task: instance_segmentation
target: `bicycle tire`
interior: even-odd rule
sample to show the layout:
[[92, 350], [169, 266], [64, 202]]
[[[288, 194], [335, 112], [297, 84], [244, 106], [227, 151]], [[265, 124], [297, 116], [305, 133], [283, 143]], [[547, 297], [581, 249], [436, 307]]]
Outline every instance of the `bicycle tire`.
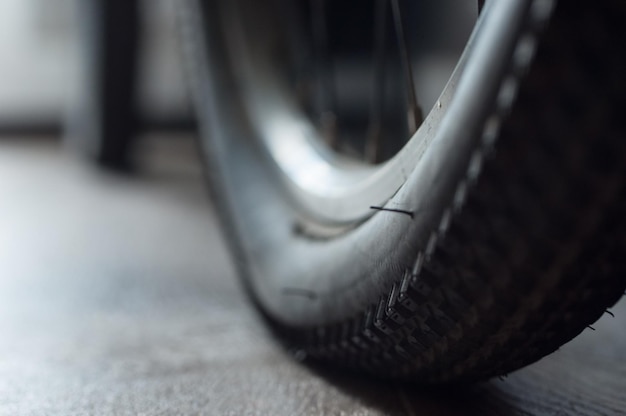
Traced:
[[296, 354], [332, 362], [380, 376], [415, 380], [424, 383], [474, 381], [508, 373], [539, 359], [580, 333], [621, 297], [626, 287], [626, 222], [622, 216], [626, 209], [626, 124], [619, 113], [626, 98], [626, 56], [623, 52], [625, 6], [623, 2], [606, 0], [580, 6], [577, 2], [538, 0], [486, 3], [483, 13], [510, 19], [508, 37], [491, 40], [499, 54], [480, 57], [494, 62], [487, 73], [461, 74], [461, 81], [475, 86], [474, 100], [434, 138], [404, 184], [381, 209], [363, 221], [335, 230], [309, 228], [308, 216], [299, 211], [248, 124], [233, 74], [220, 25], [207, 25], [207, 16], [219, 16], [219, 2], [188, 0], [181, 9], [181, 29], [200, 124], [201, 138], [211, 188], [244, 282], [254, 302]]

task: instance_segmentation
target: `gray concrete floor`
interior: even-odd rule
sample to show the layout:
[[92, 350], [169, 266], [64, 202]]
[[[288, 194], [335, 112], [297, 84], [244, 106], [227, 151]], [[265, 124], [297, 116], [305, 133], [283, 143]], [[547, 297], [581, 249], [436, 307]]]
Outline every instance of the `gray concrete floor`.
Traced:
[[616, 414], [626, 411], [626, 334], [626, 305], [623, 301], [614, 308], [615, 318], [606, 315], [590, 330], [555, 354], [506, 378], [463, 389], [430, 390], [355, 377], [298, 363], [286, 354], [270, 335], [240, 289], [202, 180], [201, 170], [189, 138], [152, 138], [144, 143], [142, 173], [130, 178], [101, 173], [61, 150], [57, 141], [45, 139], [0, 138], [0, 415], [159, 415], [182, 414], [233, 415], [289, 415], [348, 414], [365, 415]]

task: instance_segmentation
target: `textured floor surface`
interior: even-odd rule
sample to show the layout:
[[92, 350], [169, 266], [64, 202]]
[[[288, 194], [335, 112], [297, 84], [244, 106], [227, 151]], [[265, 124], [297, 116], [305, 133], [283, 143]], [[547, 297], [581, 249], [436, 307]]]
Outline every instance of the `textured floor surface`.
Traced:
[[57, 141], [47, 140], [0, 138], [0, 415], [160, 415], [183, 414], [231, 415], [380, 415], [626, 414], [626, 302], [619, 303], [596, 324], [557, 353], [508, 377], [468, 388], [430, 390], [357, 378], [295, 362], [276, 344], [242, 294], [203, 185], [200, 169], [188, 137], [153, 139], [144, 143], [144, 170], [132, 179], [99, 173], [60, 150]]

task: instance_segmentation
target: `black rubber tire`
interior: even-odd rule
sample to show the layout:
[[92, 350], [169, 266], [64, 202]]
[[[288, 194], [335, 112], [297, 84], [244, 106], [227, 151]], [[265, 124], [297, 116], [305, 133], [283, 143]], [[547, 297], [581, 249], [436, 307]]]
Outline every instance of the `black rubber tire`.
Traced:
[[249, 128], [237, 96], [237, 85], [224, 63], [228, 61], [220, 28], [206, 24], [206, 17], [220, 12], [218, 1], [189, 0], [181, 10], [182, 29], [200, 124], [209, 180], [242, 275], [254, 301], [296, 353], [388, 377], [404, 378], [426, 383], [473, 381], [508, 373], [543, 357], [581, 332], [621, 297], [626, 287], [626, 122], [621, 112], [626, 106], [626, 25], [626, 3], [619, 0], [579, 1], [519, 0], [520, 25], [511, 27], [511, 43], [502, 42], [504, 64], [488, 76], [493, 88], [484, 88], [467, 110], [468, 118], [457, 122], [457, 134], [433, 141], [407, 182], [388, 204], [411, 213], [380, 212], [347, 231], [321, 240], [301, 231], [302, 214], [294, 207]]
[[83, 153], [100, 165], [106, 168], [125, 171], [131, 169], [133, 140], [137, 132], [138, 118], [135, 103], [136, 90], [139, 32], [139, 0], [84, 0], [79, 2], [81, 30], [81, 83], [79, 105], [71, 115], [69, 133], [74, 145]]

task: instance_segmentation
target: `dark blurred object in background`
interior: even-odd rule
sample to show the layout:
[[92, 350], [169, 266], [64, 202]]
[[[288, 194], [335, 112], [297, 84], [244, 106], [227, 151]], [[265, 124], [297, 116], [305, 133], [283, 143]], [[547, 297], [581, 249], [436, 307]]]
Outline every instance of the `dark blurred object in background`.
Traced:
[[138, 127], [138, 115], [135, 103], [137, 76], [137, 55], [140, 26], [138, 0], [83, 0], [78, 3], [80, 22], [80, 53], [82, 57], [79, 75], [80, 80], [78, 105], [69, 116], [69, 135], [81, 150], [102, 166], [127, 171], [130, 167], [129, 151]]
[[[69, 120], [69, 135], [85, 149], [95, 135], [93, 113], [90, 120], [88, 104], [117, 97], [119, 102], [107, 117], [117, 117], [106, 136], [123, 137], [135, 127], [141, 132], [147, 130], [188, 130], [194, 127], [182, 75], [174, 23], [175, 2], [164, 0], [123, 1], [113, 0], [3, 0], [0, 4], [0, 51], [4, 62], [0, 69], [0, 136], [41, 134], [61, 136], [65, 129], [65, 122]], [[116, 151], [110, 149], [100, 155], [105, 160], [114, 161]], [[120, 120], [129, 115], [123, 108], [134, 111], [133, 122]], [[104, 80], [106, 66], [116, 68], [117, 74], [112, 73]], [[89, 125], [93, 131], [86, 135]], [[123, 62], [124, 55], [130, 59]], [[99, 79], [101, 87], [96, 88]]]

